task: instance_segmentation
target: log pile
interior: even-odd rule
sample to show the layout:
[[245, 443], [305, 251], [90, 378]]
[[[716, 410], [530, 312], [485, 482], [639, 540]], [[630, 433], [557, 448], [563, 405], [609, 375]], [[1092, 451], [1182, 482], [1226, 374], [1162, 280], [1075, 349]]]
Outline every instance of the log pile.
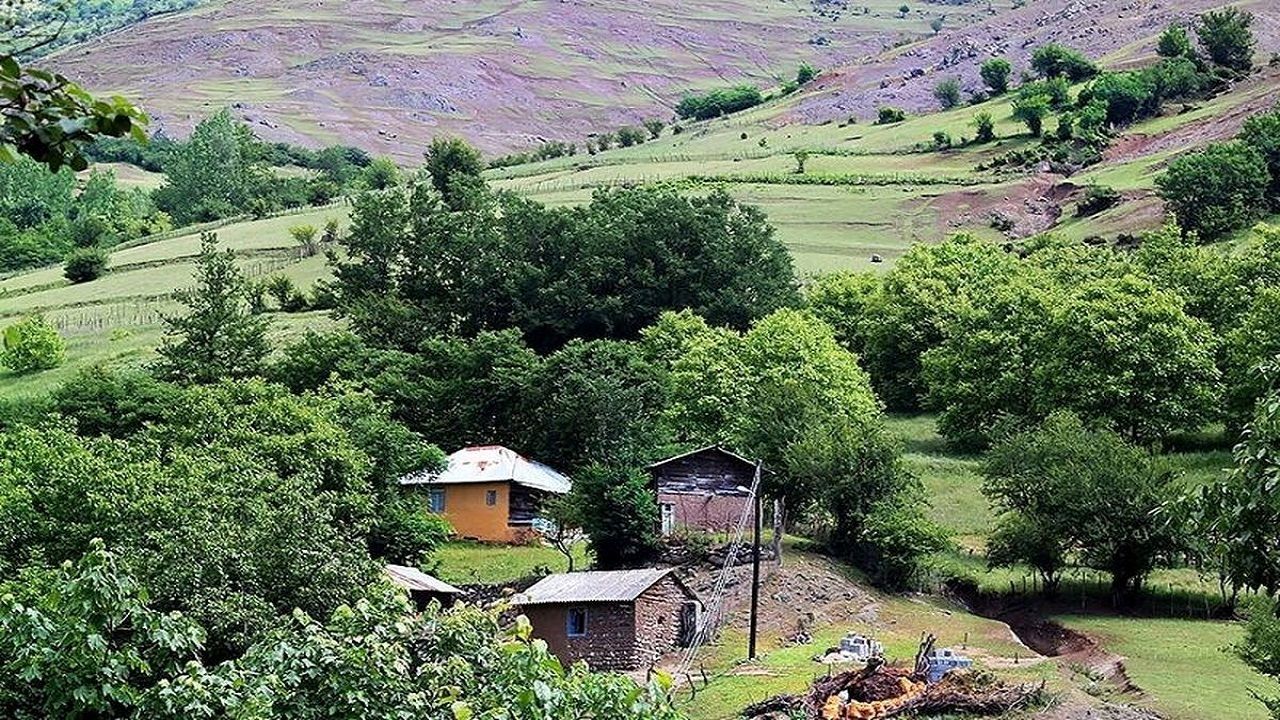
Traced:
[[922, 642], [912, 667], [885, 665], [882, 659], [874, 659], [865, 668], [816, 679], [805, 696], [780, 695], [749, 707], [743, 711], [743, 717], [755, 720], [803, 717], [807, 720], [879, 720], [909, 713], [926, 716], [959, 713], [982, 715], [997, 715], [1043, 701], [1045, 696], [1044, 685], [1008, 685], [988, 673], [955, 670], [933, 685], [927, 684], [928, 656], [935, 643], [933, 636], [928, 636]]

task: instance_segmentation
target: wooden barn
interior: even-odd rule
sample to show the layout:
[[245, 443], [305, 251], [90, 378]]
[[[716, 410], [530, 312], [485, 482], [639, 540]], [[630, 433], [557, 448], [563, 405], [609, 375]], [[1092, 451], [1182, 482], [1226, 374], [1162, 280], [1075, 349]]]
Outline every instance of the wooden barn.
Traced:
[[566, 665], [581, 660], [597, 670], [632, 670], [647, 667], [671, 650], [688, 644], [694, 634], [701, 610], [701, 602], [669, 569], [640, 569], [636, 570], [579, 572], [550, 575], [512, 599], [530, 621], [534, 635], [546, 641], [550, 650]]
[[460, 537], [491, 542], [521, 542], [533, 530], [543, 504], [548, 497], [566, 493], [572, 488], [569, 478], [547, 466], [529, 459], [505, 447], [491, 445], [464, 448], [449, 456], [447, 468], [438, 474], [419, 472], [408, 474], [400, 480], [401, 485], [425, 493], [430, 510], [445, 517]]
[[[664, 536], [683, 530], [695, 530], [705, 532], [730, 532], [735, 528], [745, 508], [751, 504], [750, 490], [758, 464], [719, 446], [707, 446], [651, 464], [648, 468], [661, 513], [661, 531]], [[754, 522], [754, 517], [749, 517], [749, 522]]]

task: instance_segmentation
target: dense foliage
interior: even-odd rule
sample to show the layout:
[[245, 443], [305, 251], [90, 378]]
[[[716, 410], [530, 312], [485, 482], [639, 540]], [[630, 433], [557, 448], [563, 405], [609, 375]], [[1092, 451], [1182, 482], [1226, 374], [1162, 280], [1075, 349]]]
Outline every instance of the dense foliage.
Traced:
[[42, 315], [31, 315], [5, 328], [3, 335], [3, 351], [0, 355], [0, 364], [13, 374], [20, 375], [50, 369], [61, 365], [65, 357], [65, 344], [56, 329]]
[[499, 717], [515, 720], [569, 720], [582, 717], [676, 720], [682, 716], [672, 707], [669, 679], [662, 675], [643, 686], [623, 676], [590, 673], [583, 664], [564, 669], [522, 617], [511, 630], [504, 630], [496, 613], [465, 607], [444, 613], [434, 606], [412, 614], [404, 598], [378, 582], [323, 616], [296, 611], [239, 657], [219, 663], [202, 655], [204, 628], [185, 615], [160, 611], [114, 555], [96, 545], [74, 565], [68, 564], [44, 583], [46, 590], [2, 597], [0, 606], [0, 711], [16, 720], [54, 717], [252, 720], [335, 717], [365, 720], [424, 717], [457, 719]]
[[676, 107], [676, 114], [680, 117], [686, 119], [705, 120], [740, 111], [760, 104], [764, 99], [759, 89], [750, 85], [739, 85], [728, 88], [715, 89], [702, 94], [689, 94], [683, 97]]
[[1249, 413], [1261, 389], [1253, 373], [1277, 341], [1268, 326], [1273, 317], [1270, 297], [1280, 282], [1276, 234], [1271, 230], [1236, 253], [1227, 256], [1180, 238], [1176, 228], [1149, 234], [1137, 255], [1051, 238], [1031, 243], [1020, 257], [989, 243], [961, 236], [934, 246], [915, 246], [885, 275], [836, 274], [821, 278], [806, 291], [811, 308], [832, 324], [841, 343], [858, 354], [880, 396], [891, 409], [908, 410], [925, 406], [938, 411], [940, 432], [963, 447], [983, 447], [1004, 418], [1034, 424], [1060, 408], [1074, 411], [1090, 424], [1105, 424], [1129, 439], [1146, 443], [1220, 418], [1234, 424]]
[[432, 169], [432, 182], [356, 198], [351, 229], [342, 242], [345, 257], [334, 261], [341, 309], [361, 336], [373, 344], [409, 350], [438, 332], [474, 335], [482, 331], [515, 328], [540, 352], [557, 348], [574, 338], [633, 338], [664, 310], [691, 308], [715, 323], [740, 327], [796, 299], [790, 256], [757, 209], [741, 204], [720, 190], [704, 197], [684, 196], [663, 187], [599, 191], [588, 205], [572, 208], [550, 208], [509, 194], [489, 191], [475, 175], [475, 167], [463, 162], [460, 170]]

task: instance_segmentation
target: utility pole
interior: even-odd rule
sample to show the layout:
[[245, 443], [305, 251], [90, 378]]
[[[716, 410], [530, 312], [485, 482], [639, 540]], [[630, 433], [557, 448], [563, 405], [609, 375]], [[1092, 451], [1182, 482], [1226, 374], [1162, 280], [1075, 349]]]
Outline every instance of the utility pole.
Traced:
[[751, 597], [749, 643], [748, 654], [750, 659], [756, 658], [760, 577], [760, 570], [762, 531], [762, 504], [759, 490], [761, 467], [761, 463], [757, 461], [755, 482], [753, 483], [754, 491], [752, 499], [754, 519], [753, 566], [753, 577]]

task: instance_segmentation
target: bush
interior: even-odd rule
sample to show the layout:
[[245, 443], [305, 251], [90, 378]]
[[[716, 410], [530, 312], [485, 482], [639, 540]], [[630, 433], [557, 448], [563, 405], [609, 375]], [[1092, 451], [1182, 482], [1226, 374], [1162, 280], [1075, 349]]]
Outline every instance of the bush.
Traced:
[[320, 247], [318, 239], [318, 232], [316, 227], [312, 225], [297, 225], [289, 228], [289, 233], [298, 245], [299, 251], [302, 257], [312, 257], [318, 254]]
[[1207, 12], [1200, 16], [1196, 29], [1197, 35], [1209, 58], [1217, 65], [1227, 69], [1239, 72], [1247, 72], [1252, 69], [1255, 39], [1249, 28], [1253, 20], [1253, 14], [1233, 8]]
[[65, 259], [63, 274], [70, 281], [77, 284], [94, 280], [103, 275], [107, 271], [108, 255], [105, 250], [95, 247], [76, 248], [70, 252]]
[[990, 113], [986, 111], [981, 111], [976, 114], [973, 119], [972, 124], [976, 128], [975, 142], [980, 143], [985, 143], [995, 140], [995, 128], [994, 121]]
[[717, 89], [701, 95], [687, 95], [677, 104], [676, 113], [680, 118], [702, 120], [713, 118], [750, 108], [763, 102], [763, 97], [758, 88], [750, 85], [740, 85], [727, 89]]
[[1111, 187], [1093, 184], [1087, 187], [1084, 196], [1077, 205], [1076, 217], [1088, 217], [1104, 211], [1118, 204], [1122, 199], [1120, 193]]
[[961, 93], [962, 89], [959, 79], [954, 77], [950, 77], [942, 80], [936, 85], [933, 91], [934, 96], [942, 107], [944, 109], [950, 109], [959, 105], [961, 101]]
[[985, 84], [990, 90], [992, 95], [998, 95], [1007, 92], [1012, 68], [1009, 61], [1003, 58], [991, 58], [982, 63], [980, 70], [980, 74]]
[[0, 355], [0, 362], [14, 374], [23, 375], [60, 366], [65, 358], [65, 344], [55, 328], [40, 315], [32, 315], [5, 329], [3, 337], [3, 355]]
[[1013, 105], [1012, 114], [1014, 118], [1024, 123], [1033, 137], [1041, 137], [1043, 129], [1043, 120], [1048, 114], [1050, 110], [1050, 101], [1047, 95], [1035, 95], [1019, 99]]
[[801, 64], [797, 72], [795, 83], [801, 86], [807, 84], [816, 78], [818, 74], [817, 70], [806, 62]]
[[643, 144], [649, 134], [644, 129], [633, 126], [627, 126], [619, 129], [616, 133], [616, 137], [620, 146], [625, 147], [630, 147], [636, 145]]
[[884, 125], [905, 121], [905, 113], [902, 109], [890, 106], [883, 106], [878, 108], [878, 115], [877, 124]]
[[1273, 207], [1280, 207], [1280, 110], [1273, 110], [1267, 113], [1254, 116], [1245, 121], [1238, 138], [1251, 146], [1263, 156], [1267, 163], [1271, 179], [1269, 191], [1270, 199]]
[[649, 133], [651, 139], [658, 139], [660, 136], [662, 131], [665, 127], [665, 123], [661, 120], [657, 119], [644, 120], [643, 124], [645, 128]]
[[1063, 77], [1072, 82], [1078, 82], [1089, 79], [1098, 73], [1096, 65], [1077, 51], [1055, 43], [1050, 43], [1035, 49], [1030, 66], [1043, 78]]
[[1155, 180], [1160, 194], [1183, 230], [1197, 233], [1201, 240], [1213, 242], [1250, 225], [1264, 215], [1267, 207], [1266, 194], [1270, 179], [1265, 158], [1255, 149], [1241, 140], [1212, 144], [1202, 151], [1186, 155], [1171, 162], [1166, 172]]
[[1051, 79], [1028, 82], [1021, 86], [1018, 91], [1018, 96], [1023, 99], [1041, 95], [1046, 97], [1051, 107], [1055, 109], [1063, 108], [1070, 105], [1070, 84], [1064, 77], [1051, 78]]
[[940, 150], [951, 148], [953, 142], [951, 136], [946, 131], [936, 131], [933, 135], [933, 140], [934, 148]]
[[306, 298], [288, 277], [283, 275], [275, 275], [268, 280], [265, 286], [266, 292], [274, 298], [282, 311], [291, 313], [304, 311], [309, 307]]

